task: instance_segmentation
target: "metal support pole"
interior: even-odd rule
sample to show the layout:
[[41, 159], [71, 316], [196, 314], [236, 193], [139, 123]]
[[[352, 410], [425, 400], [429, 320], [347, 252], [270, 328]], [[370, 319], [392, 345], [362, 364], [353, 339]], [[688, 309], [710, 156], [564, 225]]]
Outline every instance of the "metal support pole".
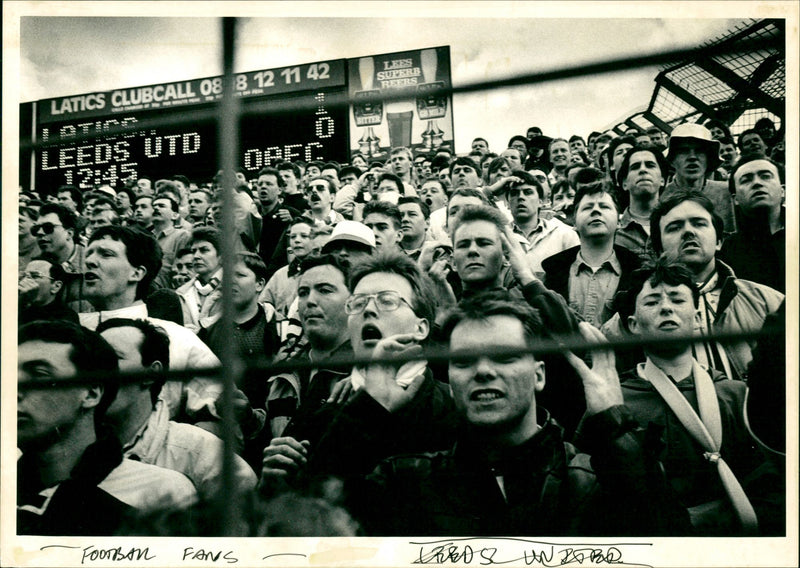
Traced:
[[[238, 100], [234, 95], [234, 68], [236, 18], [222, 18], [223, 53], [223, 95], [219, 109], [218, 128], [220, 139], [220, 161], [223, 171], [223, 198], [221, 232], [221, 249], [223, 272], [222, 285], [222, 316], [220, 322], [223, 336], [232, 337], [233, 333], [232, 300], [230, 294], [238, 233], [235, 227], [234, 214], [235, 170], [238, 152], [239, 110]], [[238, 502], [234, 497], [233, 461], [237, 426], [233, 408], [234, 393], [241, 370], [234, 342], [227, 342], [221, 355], [223, 386], [221, 419], [224, 445], [223, 489], [218, 492], [219, 525], [219, 536], [233, 536], [237, 534], [239, 516], [237, 508]]]

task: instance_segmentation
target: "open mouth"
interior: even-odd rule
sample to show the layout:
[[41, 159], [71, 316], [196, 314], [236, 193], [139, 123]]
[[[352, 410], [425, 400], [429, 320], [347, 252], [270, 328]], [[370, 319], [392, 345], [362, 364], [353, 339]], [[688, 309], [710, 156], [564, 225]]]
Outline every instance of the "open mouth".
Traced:
[[699, 243], [695, 241], [688, 241], [682, 245], [681, 250], [695, 249], [699, 249], [700, 247]]
[[361, 339], [365, 342], [374, 341], [376, 342], [382, 339], [382, 334], [380, 330], [373, 324], [367, 324], [362, 327]]
[[503, 394], [497, 390], [489, 389], [483, 389], [474, 391], [470, 395], [470, 400], [480, 402], [490, 402], [498, 399], [503, 398]]
[[95, 282], [99, 280], [99, 276], [92, 272], [86, 272], [84, 275], [84, 281], [87, 285], [88, 284]]

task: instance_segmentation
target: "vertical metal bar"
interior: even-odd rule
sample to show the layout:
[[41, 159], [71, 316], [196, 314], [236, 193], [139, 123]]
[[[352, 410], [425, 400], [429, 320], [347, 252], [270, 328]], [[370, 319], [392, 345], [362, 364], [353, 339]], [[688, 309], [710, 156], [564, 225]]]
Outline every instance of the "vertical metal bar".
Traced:
[[[222, 313], [221, 322], [224, 337], [233, 337], [232, 301], [230, 295], [236, 246], [235, 241], [239, 233], [234, 228], [234, 212], [235, 170], [238, 152], [238, 132], [239, 114], [238, 101], [234, 94], [234, 68], [236, 18], [222, 18], [223, 54], [223, 92], [218, 120], [220, 162], [223, 170], [223, 197], [221, 235], [221, 248], [223, 272], [222, 284]], [[237, 502], [234, 496], [233, 462], [236, 439], [236, 423], [233, 410], [234, 390], [241, 370], [233, 342], [227, 342], [220, 358], [223, 372], [222, 419], [222, 430], [224, 445], [223, 488], [218, 495], [219, 518], [220, 525], [218, 535], [223, 536], [235, 536], [237, 528]]]

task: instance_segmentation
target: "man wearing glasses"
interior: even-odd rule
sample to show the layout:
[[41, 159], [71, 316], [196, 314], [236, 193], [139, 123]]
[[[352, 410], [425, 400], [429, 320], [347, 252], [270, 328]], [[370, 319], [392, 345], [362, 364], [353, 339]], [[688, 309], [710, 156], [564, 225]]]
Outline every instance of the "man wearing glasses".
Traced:
[[[297, 440], [289, 429], [265, 449], [262, 476], [262, 485], [273, 487], [276, 480], [292, 480], [297, 472], [308, 478], [324, 475], [338, 475], [346, 478], [366, 474], [382, 459], [397, 454], [445, 449], [454, 440], [456, 419], [447, 386], [434, 378], [425, 361], [399, 362], [355, 366], [345, 386], [351, 393], [325, 405], [309, 421], [317, 430], [310, 433], [308, 425], [303, 429], [310, 436]], [[353, 267], [350, 279], [351, 296], [345, 304], [350, 339], [355, 357], [362, 360], [412, 355], [421, 351], [421, 346], [429, 336], [435, 313], [435, 309], [427, 280], [413, 260], [402, 254], [381, 253]]]
[[32, 260], [21, 274], [18, 286], [19, 300], [18, 325], [37, 320], [67, 320], [75, 323], [79, 322], [77, 313], [63, 303], [60, 293], [67, 277], [65, 271], [51, 256], [43, 255]]

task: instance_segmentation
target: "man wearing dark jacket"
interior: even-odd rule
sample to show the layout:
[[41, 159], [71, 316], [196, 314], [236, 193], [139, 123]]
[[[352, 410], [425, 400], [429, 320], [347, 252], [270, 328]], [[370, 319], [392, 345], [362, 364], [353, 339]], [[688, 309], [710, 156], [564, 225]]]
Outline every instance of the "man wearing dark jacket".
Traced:
[[[368, 474], [382, 459], [394, 454], [442, 449], [450, 445], [454, 439], [455, 417], [447, 386], [433, 377], [424, 360], [409, 363], [360, 365], [352, 369], [349, 379], [352, 394], [342, 405], [332, 402], [322, 406], [319, 412], [328, 415], [323, 419], [318, 416], [311, 419], [318, 428], [314, 432], [296, 422], [292, 425], [293, 431], [303, 431], [308, 437], [297, 439], [288, 430], [265, 449], [261, 481], [267, 484], [301, 470], [304, 476], [335, 475], [346, 478]], [[425, 280], [416, 263], [403, 253], [382, 253], [351, 268], [350, 287], [352, 294], [345, 305], [353, 353], [358, 359], [384, 358], [399, 354], [412, 354], [421, 351], [420, 345], [428, 338], [434, 316], [434, 306]]]
[[614, 246], [618, 214], [615, 198], [603, 182], [580, 186], [574, 197], [575, 227], [580, 239], [580, 245], [563, 251], [544, 260], [542, 264], [545, 271], [544, 285], [562, 295], [573, 309], [586, 321], [598, 328], [614, 315], [610, 305], [617, 290], [623, 288], [629, 274], [639, 266], [640, 262], [636, 254], [621, 246]]
[[[450, 387], [462, 426], [454, 448], [445, 452], [394, 457], [385, 461], [368, 477], [367, 483], [348, 494], [353, 512], [370, 535], [483, 535], [537, 535], [541, 536], [657, 534], [660, 530], [655, 516], [669, 513], [659, 507], [657, 486], [649, 485], [644, 456], [632, 431], [635, 425], [624, 405], [612, 356], [607, 352], [593, 352], [593, 369], [571, 353], [567, 357], [584, 382], [587, 413], [580, 438], [582, 447], [591, 451], [591, 457], [564, 440], [561, 429], [536, 401], [545, 383], [545, 367], [532, 353], [485, 354], [487, 347], [528, 349], [542, 337], [542, 323], [535, 310], [500, 291], [461, 302], [444, 326], [453, 353], [475, 356], [450, 361]], [[588, 341], [596, 341], [601, 333], [583, 322], [580, 331]]]

